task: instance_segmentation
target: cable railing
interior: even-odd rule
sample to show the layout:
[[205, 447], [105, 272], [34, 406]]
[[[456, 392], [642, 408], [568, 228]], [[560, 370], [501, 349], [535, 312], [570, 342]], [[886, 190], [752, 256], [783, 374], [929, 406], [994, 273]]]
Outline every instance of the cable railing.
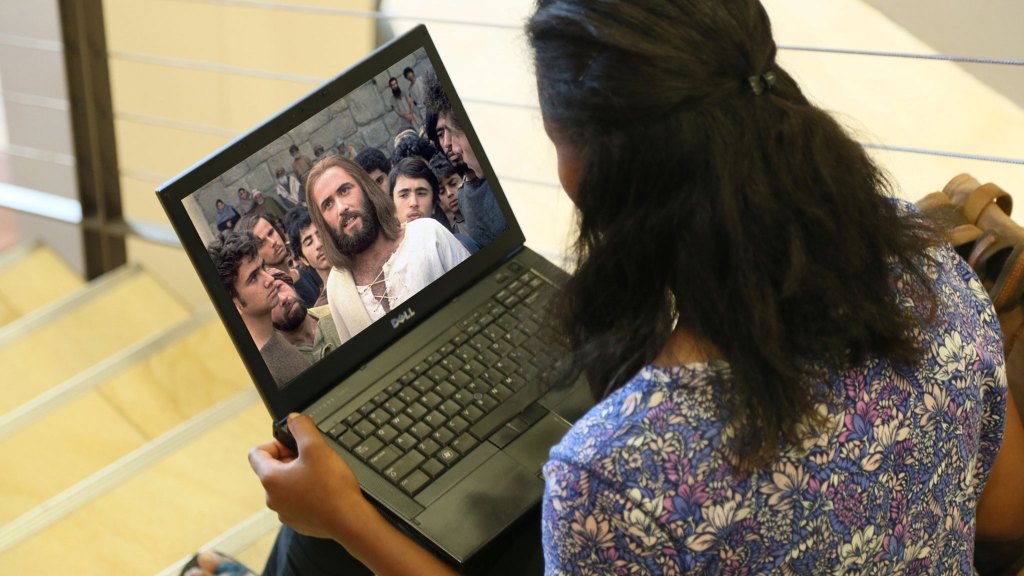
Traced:
[[[75, 200], [48, 193], [0, 183], [0, 206], [50, 219], [91, 227], [104, 226], [109, 230], [142, 238], [159, 244], [178, 245], [177, 238], [168, 226], [126, 218], [113, 222], [90, 222], [82, 218], [81, 205]], [[453, 18], [379, 10], [364, 10], [275, 2], [271, 0], [176, 0], [182, 3], [244, 8], [305, 14], [361, 18], [383, 21], [409, 21], [467, 27], [521, 30], [521, 23]], [[327, 77], [315, 76], [128, 51], [113, 50], [108, 53], [111, 60], [294, 83], [314, 87], [326, 81]], [[1024, 59], [953, 55], [779, 44], [779, 51], [820, 53], [826, 55], [900, 59], [1003, 66], [1024, 66]], [[242, 131], [203, 123], [117, 110], [114, 118], [120, 121], [230, 138], [242, 135]], [[874, 150], [1024, 166], [1024, 158], [922, 147], [861, 142], [862, 147]], [[19, 145], [0, 145], [0, 154], [68, 167], [76, 165], [72, 155]], [[7, 102], [59, 111], [69, 111], [68, 100], [0, 89], [0, 96]], [[0, 46], [60, 53], [64, 47], [59, 41], [0, 33]], [[539, 112], [538, 103], [468, 97], [465, 102], [479, 105]], [[155, 184], [161, 184], [172, 176], [120, 167], [120, 176]], [[559, 188], [558, 182], [499, 173], [501, 180], [542, 187]]]

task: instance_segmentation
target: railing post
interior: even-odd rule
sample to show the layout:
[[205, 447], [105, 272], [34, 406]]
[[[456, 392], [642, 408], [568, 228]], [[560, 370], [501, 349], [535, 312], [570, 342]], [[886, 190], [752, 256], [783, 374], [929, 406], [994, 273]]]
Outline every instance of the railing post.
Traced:
[[122, 221], [118, 163], [102, 4], [102, 0], [59, 0], [73, 140], [82, 213], [82, 228], [86, 277], [91, 279], [124, 264], [126, 260], [126, 240], [110, 225]]

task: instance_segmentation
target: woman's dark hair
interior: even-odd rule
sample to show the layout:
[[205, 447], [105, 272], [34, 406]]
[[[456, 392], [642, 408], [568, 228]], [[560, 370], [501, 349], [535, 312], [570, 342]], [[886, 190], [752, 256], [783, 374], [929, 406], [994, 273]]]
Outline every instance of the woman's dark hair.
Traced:
[[916, 363], [920, 355], [912, 330], [930, 318], [913, 318], [898, 304], [894, 289], [893, 266], [911, 274], [910, 295], [936, 306], [935, 295], [924, 269], [924, 249], [938, 241], [936, 232], [921, 216], [903, 214], [883, 173], [833, 118], [808, 102], [793, 79], [775, 63], [776, 48], [767, 14], [757, 0], [624, 0], [616, 2], [581, 0], [541, 0], [527, 25], [545, 122], [577, 153], [583, 166], [575, 199], [579, 211], [578, 266], [564, 293], [564, 321], [574, 356], [571, 378], [583, 372], [599, 398], [621, 386], [664, 349], [674, 322], [727, 359], [732, 377], [722, 384], [728, 419], [736, 424], [735, 463], [743, 471], [769, 463], [782, 441], [798, 441], [799, 423], [820, 424], [813, 406], [826, 398], [817, 384], [826, 365], [842, 369], [878, 353], [898, 362]]

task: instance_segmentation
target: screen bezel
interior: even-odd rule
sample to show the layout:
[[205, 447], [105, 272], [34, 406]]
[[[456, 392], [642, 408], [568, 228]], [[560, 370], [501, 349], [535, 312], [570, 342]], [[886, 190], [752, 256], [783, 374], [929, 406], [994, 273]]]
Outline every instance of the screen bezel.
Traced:
[[[293, 411], [300, 411], [335, 386], [341, 381], [513, 254], [523, 245], [525, 238], [477, 135], [425, 26], [421, 24], [381, 47], [360, 62], [323, 84], [250, 131], [231, 142], [159, 187], [156, 192], [173, 226], [272, 417], [280, 418]], [[508, 223], [506, 231], [478, 252], [349, 340], [279, 389], [229, 295], [222, 285], [204, 244], [183, 205], [186, 198], [230, 169], [269, 145], [333, 103], [347, 95], [421, 48], [425, 50], [438, 80], [442, 85], [480, 163], [488, 175], [487, 181]], [[395, 328], [390, 321], [411, 307], [416, 316]]]

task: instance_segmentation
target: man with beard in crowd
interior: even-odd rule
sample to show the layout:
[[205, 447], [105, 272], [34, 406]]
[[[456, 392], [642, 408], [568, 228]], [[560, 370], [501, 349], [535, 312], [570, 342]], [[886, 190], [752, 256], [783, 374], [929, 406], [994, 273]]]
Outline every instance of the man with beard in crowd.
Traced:
[[437, 115], [436, 132], [439, 141], [449, 160], [454, 164], [464, 163], [473, 174], [467, 173], [459, 197], [461, 211], [465, 219], [467, 234], [481, 247], [485, 246], [503, 233], [507, 228], [507, 222], [487, 180], [487, 175], [469, 143], [468, 138], [457, 118], [450, 102], [440, 83], [433, 80], [427, 90], [427, 109]]
[[389, 78], [389, 84], [392, 94], [390, 103], [392, 109], [398, 116], [402, 118], [407, 125], [402, 127], [416, 130], [419, 124], [414, 105], [409, 95], [403, 93], [395, 77]]
[[317, 164], [308, 176], [307, 199], [312, 221], [325, 236], [324, 250], [332, 266], [327, 285], [328, 303], [342, 343], [395, 308], [421, 289], [467, 258], [469, 253], [454, 236], [433, 218], [420, 218], [402, 227], [396, 216], [394, 203], [357, 163], [340, 156], [332, 156]]
[[222, 241], [215, 242], [208, 247], [208, 253], [218, 271], [221, 282], [230, 297], [279, 388], [310, 366], [310, 362], [295, 347], [273, 329], [272, 311], [278, 305], [281, 282], [276, 280], [259, 253], [260, 241], [251, 232], [241, 232], [229, 235]]
[[329, 310], [326, 305], [309, 309], [296, 292], [287, 275], [278, 271], [274, 276], [281, 284], [278, 293], [278, 303], [272, 310], [271, 316], [273, 327], [306, 358], [311, 364], [323, 359], [326, 355], [340, 346], [340, 340]]

